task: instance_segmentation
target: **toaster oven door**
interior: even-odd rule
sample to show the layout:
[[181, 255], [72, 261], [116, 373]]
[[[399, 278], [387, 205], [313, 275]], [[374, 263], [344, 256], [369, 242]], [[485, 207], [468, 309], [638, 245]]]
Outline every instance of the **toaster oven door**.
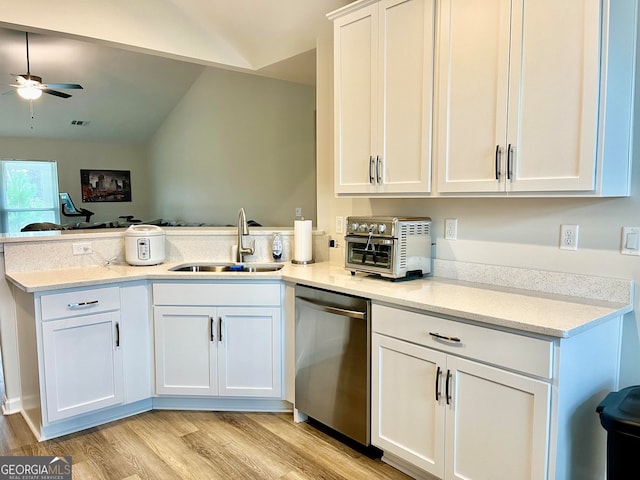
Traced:
[[346, 267], [351, 269], [376, 273], [384, 273], [391, 274], [394, 270], [394, 252], [395, 240], [391, 238], [386, 238], [363, 236], [345, 236], [345, 261]]

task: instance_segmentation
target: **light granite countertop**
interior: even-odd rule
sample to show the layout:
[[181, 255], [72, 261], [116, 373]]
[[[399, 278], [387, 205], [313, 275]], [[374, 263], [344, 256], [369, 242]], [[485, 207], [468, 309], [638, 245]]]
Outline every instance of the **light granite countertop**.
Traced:
[[21, 273], [6, 273], [7, 278], [20, 289], [31, 293], [69, 288], [94, 286], [120, 282], [170, 280], [183, 281], [188, 280], [247, 281], [281, 280], [286, 282], [303, 284], [369, 298], [376, 302], [414, 309], [430, 313], [460, 318], [471, 322], [553, 337], [566, 338], [613, 318], [632, 311], [632, 303], [611, 303], [495, 286], [433, 277], [395, 282], [377, 277], [360, 274], [353, 276], [340, 265], [327, 262], [305, 265], [295, 265], [287, 262], [280, 271], [255, 273], [231, 272], [220, 273], [174, 272], [168, 270], [182, 262], [171, 262], [155, 266], [111, 265]]

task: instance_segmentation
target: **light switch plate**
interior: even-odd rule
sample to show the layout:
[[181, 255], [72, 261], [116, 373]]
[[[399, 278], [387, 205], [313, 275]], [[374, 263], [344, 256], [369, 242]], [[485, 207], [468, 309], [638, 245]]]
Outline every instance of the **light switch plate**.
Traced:
[[623, 227], [622, 229], [621, 250], [621, 254], [628, 255], [640, 255], [640, 227]]

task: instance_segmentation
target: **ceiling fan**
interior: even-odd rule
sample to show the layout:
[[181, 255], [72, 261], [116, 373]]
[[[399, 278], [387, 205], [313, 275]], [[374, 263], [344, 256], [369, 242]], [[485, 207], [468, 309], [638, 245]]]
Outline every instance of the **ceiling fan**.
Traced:
[[63, 98], [69, 98], [71, 95], [54, 89], [83, 89], [82, 85], [76, 84], [59, 83], [53, 84], [48, 84], [42, 83], [42, 79], [40, 76], [32, 75], [30, 71], [29, 52], [29, 47], [28, 32], [25, 32], [26, 52], [27, 70], [27, 74], [12, 74], [16, 79], [16, 84], [10, 85], [16, 88], [19, 95], [26, 100], [33, 100], [37, 99], [44, 93]]

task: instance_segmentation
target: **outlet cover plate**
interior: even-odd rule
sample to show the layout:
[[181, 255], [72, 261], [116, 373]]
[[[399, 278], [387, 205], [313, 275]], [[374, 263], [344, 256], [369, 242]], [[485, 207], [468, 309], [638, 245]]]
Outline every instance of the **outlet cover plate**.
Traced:
[[84, 242], [80, 243], [73, 243], [72, 245], [72, 249], [73, 255], [82, 255], [91, 254], [92, 252], [92, 246], [91, 242]]
[[640, 255], [640, 227], [622, 227], [622, 233], [621, 254], [628, 255]]
[[578, 239], [579, 225], [573, 225], [563, 224], [561, 226], [560, 245], [560, 249], [567, 250], [577, 250], [578, 244]]
[[457, 238], [457, 219], [453, 218], [447, 218], [449, 219], [445, 219], [445, 239], [450, 240], [456, 240]]

